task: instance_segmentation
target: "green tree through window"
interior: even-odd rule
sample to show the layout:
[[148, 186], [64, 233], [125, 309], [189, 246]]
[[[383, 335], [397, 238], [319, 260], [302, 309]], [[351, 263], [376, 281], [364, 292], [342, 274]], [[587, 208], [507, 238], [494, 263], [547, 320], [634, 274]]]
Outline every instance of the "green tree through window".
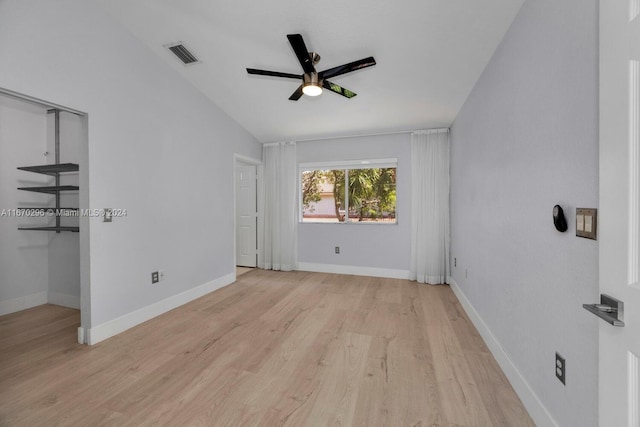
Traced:
[[396, 167], [385, 167], [383, 168], [367, 168], [308, 170], [302, 172], [302, 194], [303, 222], [377, 222], [396, 223]]

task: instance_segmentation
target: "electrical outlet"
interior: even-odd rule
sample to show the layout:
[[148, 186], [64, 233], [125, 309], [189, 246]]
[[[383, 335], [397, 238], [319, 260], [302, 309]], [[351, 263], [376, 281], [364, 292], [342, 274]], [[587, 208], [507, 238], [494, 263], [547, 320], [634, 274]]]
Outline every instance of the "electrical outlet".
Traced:
[[465, 269], [465, 279], [469, 278], [468, 277], [468, 269]]
[[338, 246], [335, 247], [335, 252], [336, 254], [340, 254], [340, 247]]
[[159, 270], [159, 281], [163, 281], [165, 278], [165, 271], [163, 270]]
[[160, 279], [159, 276], [159, 272], [157, 271], [153, 272], [152, 271], [151, 276], [152, 284], [158, 283]]
[[556, 377], [564, 384], [562, 385], [566, 385], [566, 363], [565, 358], [560, 355], [560, 354], [556, 352], [556, 356], [555, 360], [556, 360], [555, 366], [556, 372]]
[[454, 258], [454, 267], [457, 267], [457, 258]]

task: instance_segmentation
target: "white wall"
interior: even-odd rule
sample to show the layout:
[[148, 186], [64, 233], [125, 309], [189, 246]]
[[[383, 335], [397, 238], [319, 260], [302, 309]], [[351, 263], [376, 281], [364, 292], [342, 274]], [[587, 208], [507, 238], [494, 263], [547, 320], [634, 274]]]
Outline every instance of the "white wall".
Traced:
[[[582, 303], [598, 300], [598, 242], [575, 237], [575, 207], [598, 207], [598, 90], [598, 2], [594, 0], [527, 0], [452, 126], [451, 197], [452, 259], [457, 257], [457, 265], [452, 272], [453, 278], [519, 372], [558, 424], [564, 426], [595, 426], [598, 418], [597, 372], [597, 319], [582, 309]], [[552, 207], [560, 203], [568, 217], [569, 231], [558, 233], [552, 224]], [[566, 387], [555, 378], [554, 366], [556, 350], [566, 358]]]
[[[88, 191], [86, 197], [91, 208], [127, 208], [128, 215], [105, 224], [100, 218], [90, 218], [89, 258], [84, 265], [89, 265], [90, 289], [83, 280], [83, 295], [91, 295], [90, 318], [83, 318], [83, 327], [94, 328], [111, 325], [115, 318], [136, 312], [202, 285], [233, 274], [233, 152], [260, 159], [261, 148], [255, 139], [117, 24], [94, 3], [79, 0], [33, 1], [5, 0], [0, 3], [0, 57], [13, 59], [0, 62], [0, 86], [83, 111], [88, 113]], [[150, 272], [159, 269], [166, 270], [166, 279], [155, 286], [150, 283]]]
[[47, 195], [23, 191], [18, 191], [16, 187], [46, 185], [49, 180], [46, 176], [17, 170], [18, 166], [37, 165], [47, 163], [44, 154], [47, 150], [47, 113], [43, 108], [0, 95], [0, 213], [0, 253], [0, 315], [41, 304], [47, 302], [48, 278], [48, 233], [29, 231], [19, 231], [17, 226], [36, 226], [43, 225], [43, 219], [14, 216], [12, 210], [18, 207], [33, 207], [45, 205], [49, 199]]
[[[348, 272], [377, 275], [408, 276], [410, 244], [410, 175], [410, 134], [397, 134], [303, 142], [297, 143], [298, 163], [366, 159], [389, 158], [398, 158], [397, 179], [397, 224], [300, 223], [298, 230], [298, 260], [301, 269], [316, 269], [325, 271]], [[335, 254], [334, 246], [340, 246], [340, 254]]]

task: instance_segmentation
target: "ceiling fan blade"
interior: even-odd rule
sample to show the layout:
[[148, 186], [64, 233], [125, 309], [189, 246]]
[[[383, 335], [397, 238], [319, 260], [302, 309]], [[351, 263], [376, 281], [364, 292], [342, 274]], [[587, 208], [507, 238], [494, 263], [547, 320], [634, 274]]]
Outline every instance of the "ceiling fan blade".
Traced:
[[373, 57], [369, 57], [363, 59], [339, 66], [318, 73], [319, 78], [330, 78], [350, 72], [375, 65], [376, 65], [376, 61]]
[[303, 85], [300, 85], [296, 91], [289, 97], [289, 101], [290, 100], [296, 101], [300, 99], [300, 98], [303, 94]]
[[348, 98], [352, 98], [356, 96], [357, 94], [336, 84], [324, 79], [323, 83], [323, 87], [329, 90]]
[[300, 34], [288, 34], [287, 37], [305, 73], [314, 73], [315, 69], [309, 53], [305, 44], [303, 38]]
[[287, 73], [272, 71], [256, 69], [250, 68], [248, 68], [246, 69], [249, 74], [258, 75], [259, 75], [288, 78], [297, 79], [301, 79], [303, 75], [298, 75]]

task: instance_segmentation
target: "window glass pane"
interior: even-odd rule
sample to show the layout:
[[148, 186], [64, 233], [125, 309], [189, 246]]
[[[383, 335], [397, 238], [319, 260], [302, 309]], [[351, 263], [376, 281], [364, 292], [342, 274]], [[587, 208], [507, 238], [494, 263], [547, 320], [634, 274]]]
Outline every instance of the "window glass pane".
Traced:
[[386, 168], [330, 169], [322, 169], [302, 171], [302, 222], [332, 222], [369, 223], [373, 222], [384, 223], [396, 223], [396, 167]]
[[302, 222], [343, 222], [345, 217], [344, 205], [344, 196], [345, 170], [313, 170], [313, 171], [302, 171]]
[[369, 169], [353, 169], [348, 171], [348, 184], [349, 222], [382, 222], [395, 223], [396, 193], [396, 168], [371, 168]]

